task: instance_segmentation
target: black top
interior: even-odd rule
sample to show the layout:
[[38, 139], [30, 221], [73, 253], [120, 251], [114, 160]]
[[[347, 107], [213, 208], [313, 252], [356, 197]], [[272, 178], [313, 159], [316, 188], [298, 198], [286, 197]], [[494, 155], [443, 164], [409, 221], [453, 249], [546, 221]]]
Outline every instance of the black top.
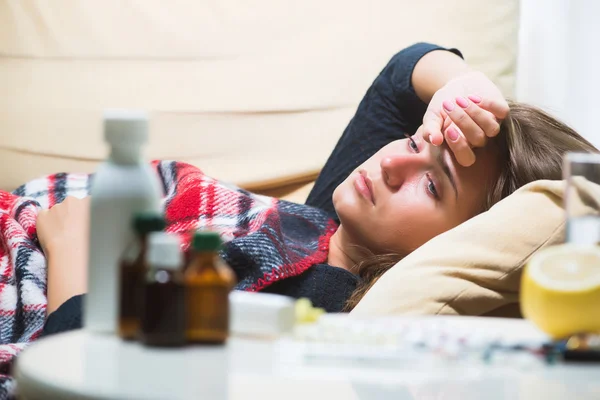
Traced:
[[[332, 197], [333, 191], [353, 171], [381, 148], [394, 140], [403, 139], [407, 133], [413, 135], [421, 124], [427, 105], [418, 98], [411, 83], [412, 73], [417, 62], [430, 51], [444, 49], [438, 46], [425, 43], [418, 43], [401, 51], [393, 57], [372, 84], [359, 105], [355, 115], [348, 125], [322, 170], [305, 204], [324, 210], [339, 222], [333, 206]], [[297, 298], [308, 297], [316, 307], [322, 307], [329, 312], [340, 312], [360, 279], [347, 270], [324, 264], [317, 264], [300, 275], [277, 282], [267, 288], [264, 292], [277, 293]], [[47, 335], [74, 329], [81, 328], [83, 295], [78, 295], [68, 300], [49, 316], [45, 325], [43, 335]], [[456, 49], [450, 49], [456, 54], [463, 57]]]

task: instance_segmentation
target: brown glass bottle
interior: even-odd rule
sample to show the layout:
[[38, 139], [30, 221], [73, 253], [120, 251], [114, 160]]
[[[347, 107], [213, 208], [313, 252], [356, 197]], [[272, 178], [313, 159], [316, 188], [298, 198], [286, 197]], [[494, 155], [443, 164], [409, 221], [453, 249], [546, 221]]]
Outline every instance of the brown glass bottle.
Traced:
[[194, 255], [190, 264], [187, 268], [185, 274], [186, 296], [186, 337], [188, 342], [200, 343], [223, 344], [229, 335], [229, 294], [235, 283], [234, 273], [218, 254], [222, 244], [220, 237], [216, 232], [201, 231], [196, 233], [193, 238], [193, 245]]
[[120, 279], [119, 283], [120, 287], [119, 312], [119, 335], [124, 339], [130, 340], [136, 338], [140, 327], [140, 310], [142, 299], [141, 285], [144, 279], [144, 275], [147, 269], [146, 262], [146, 256], [148, 248], [148, 235], [153, 232], [162, 231], [165, 226], [165, 221], [161, 214], [153, 212], [144, 212], [135, 214], [132, 222], [134, 231], [137, 236], [135, 241], [126, 250], [121, 260], [120, 269]]
[[174, 236], [163, 233], [152, 233], [149, 240], [148, 267], [143, 285], [143, 297], [144, 301], [141, 307], [141, 326], [140, 339], [145, 345], [162, 347], [171, 346], [181, 346], [185, 344], [186, 315], [185, 310], [185, 288], [183, 270], [183, 255], [180, 249], [178, 239]]

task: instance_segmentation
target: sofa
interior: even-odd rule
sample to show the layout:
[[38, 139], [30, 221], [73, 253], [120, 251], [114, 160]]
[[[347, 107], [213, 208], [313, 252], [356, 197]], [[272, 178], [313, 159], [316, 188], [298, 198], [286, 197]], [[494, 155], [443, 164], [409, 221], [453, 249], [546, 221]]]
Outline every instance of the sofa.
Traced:
[[40, 0], [12, 0], [0, 2], [0, 86], [5, 94], [0, 101], [0, 189], [11, 190], [29, 179], [60, 171], [92, 172], [108, 152], [102, 137], [102, 111], [107, 108], [145, 109], [150, 113], [150, 140], [146, 149], [147, 159], [176, 159], [197, 165], [210, 175], [237, 184], [250, 190], [302, 202], [368, 86], [393, 53], [417, 41], [427, 41], [459, 48], [472, 66], [487, 73], [509, 97], [514, 93], [519, 11], [518, 0], [394, 1], [329, 1], [307, 0], [300, 2], [223, 0], [218, 2], [108, 0], [103, 2], [74, 0], [51, 2]]

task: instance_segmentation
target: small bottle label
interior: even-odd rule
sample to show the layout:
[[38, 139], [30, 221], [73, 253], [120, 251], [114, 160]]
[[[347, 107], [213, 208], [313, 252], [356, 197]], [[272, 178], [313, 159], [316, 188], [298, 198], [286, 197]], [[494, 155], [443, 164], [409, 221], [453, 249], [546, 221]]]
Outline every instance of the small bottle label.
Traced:
[[227, 287], [216, 285], [199, 286], [193, 287], [189, 287], [187, 295], [188, 319], [187, 331], [191, 340], [220, 340], [228, 335], [229, 323], [228, 296], [229, 291]]

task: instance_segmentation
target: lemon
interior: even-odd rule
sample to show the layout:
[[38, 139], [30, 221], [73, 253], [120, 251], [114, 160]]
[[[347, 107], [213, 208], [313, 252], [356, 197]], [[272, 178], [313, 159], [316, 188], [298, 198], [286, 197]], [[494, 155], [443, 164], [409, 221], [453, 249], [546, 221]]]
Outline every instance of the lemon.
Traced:
[[520, 300], [523, 315], [534, 323], [543, 331], [554, 338], [562, 338], [576, 333], [587, 332], [600, 332], [600, 247], [564, 244], [542, 250], [531, 258], [524, 270], [522, 276]]

